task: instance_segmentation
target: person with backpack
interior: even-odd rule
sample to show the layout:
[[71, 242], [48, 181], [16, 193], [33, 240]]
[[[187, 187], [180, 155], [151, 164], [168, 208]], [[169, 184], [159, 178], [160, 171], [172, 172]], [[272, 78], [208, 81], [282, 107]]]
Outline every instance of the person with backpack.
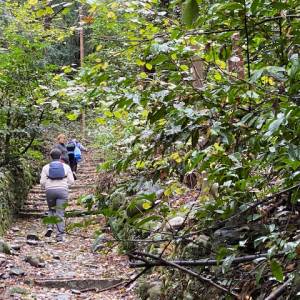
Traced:
[[[62, 242], [64, 239], [65, 230], [64, 215], [65, 206], [68, 200], [68, 190], [70, 185], [74, 184], [74, 178], [70, 166], [61, 161], [62, 152], [58, 148], [54, 148], [50, 153], [51, 160], [53, 161], [44, 166], [41, 173], [40, 184], [45, 189], [46, 193], [46, 198], [49, 210], [48, 216], [55, 216], [60, 218], [60, 222], [54, 226], [57, 228], [56, 239], [58, 242]], [[48, 225], [47, 231], [45, 235], [46, 237], [50, 237], [54, 229], [53, 225]]]
[[57, 137], [57, 144], [53, 147], [58, 149], [62, 152], [61, 159], [62, 160], [67, 164], [70, 164], [68, 153], [68, 151], [65, 144], [66, 140], [66, 136], [63, 134], [59, 134]]
[[70, 167], [73, 173], [75, 179], [76, 179], [76, 175], [75, 174], [77, 167], [77, 163], [75, 157], [75, 153], [74, 153], [76, 146], [76, 144], [72, 141], [74, 140], [70, 140], [67, 144], [66, 146], [69, 162]]
[[71, 139], [73, 140], [70, 140], [66, 147], [68, 151], [69, 158], [71, 169], [74, 173], [78, 171], [77, 170], [78, 163], [82, 158], [81, 150], [82, 151], [87, 151], [87, 149], [79, 142], [75, 139]]

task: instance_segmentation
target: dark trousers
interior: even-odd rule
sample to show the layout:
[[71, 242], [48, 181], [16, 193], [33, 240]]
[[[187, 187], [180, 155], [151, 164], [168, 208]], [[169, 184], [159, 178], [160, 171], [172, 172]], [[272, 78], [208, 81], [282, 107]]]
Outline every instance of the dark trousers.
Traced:
[[69, 154], [69, 157], [70, 167], [72, 171], [73, 172], [77, 172], [77, 162], [75, 158], [74, 154]]

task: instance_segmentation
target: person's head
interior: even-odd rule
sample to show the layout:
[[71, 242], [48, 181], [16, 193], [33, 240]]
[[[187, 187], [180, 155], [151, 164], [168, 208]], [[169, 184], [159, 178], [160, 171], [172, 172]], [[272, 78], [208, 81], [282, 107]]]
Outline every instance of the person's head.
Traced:
[[55, 148], [51, 150], [50, 155], [51, 159], [54, 160], [59, 160], [61, 157], [62, 153], [59, 149]]
[[57, 142], [61, 144], [64, 144], [66, 141], [66, 136], [63, 134], [59, 134], [57, 137]]

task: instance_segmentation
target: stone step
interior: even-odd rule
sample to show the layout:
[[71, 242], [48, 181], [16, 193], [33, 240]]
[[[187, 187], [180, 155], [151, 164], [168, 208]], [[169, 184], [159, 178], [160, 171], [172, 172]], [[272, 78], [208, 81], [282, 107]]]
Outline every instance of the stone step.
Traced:
[[[23, 211], [23, 210], [19, 212], [17, 216], [20, 218], [42, 218], [47, 216], [47, 210], [43, 211]], [[65, 216], [68, 217], [84, 216], [93, 215], [97, 215], [100, 213], [94, 212], [92, 210], [92, 212], [77, 210], [68, 210], [65, 212]]]

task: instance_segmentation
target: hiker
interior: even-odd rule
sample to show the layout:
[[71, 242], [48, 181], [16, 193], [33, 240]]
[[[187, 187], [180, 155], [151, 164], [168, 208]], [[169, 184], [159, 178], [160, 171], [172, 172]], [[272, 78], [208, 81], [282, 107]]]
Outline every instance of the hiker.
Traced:
[[66, 146], [68, 153], [70, 164], [71, 169], [75, 175], [76, 171], [77, 173], [77, 165], [78, 163], [81, 159], [82, 158], [81, 151], [87, 151], [87, 149], [80, 143], [75, 139], [73, 138], [74, 139], [70, 140]]
[[[58, 148], [54, 148], [50, 153], [51, 160], [53, 161], [43, 167], [41, 174], [40, 184], [46, 191], [46, 198], [49, 210], [48, 216], [58, 216], [61, 220], [58, 224], [54, 225], [57, 227], [57, 233], [56, 240], [59, 242], [64, 240], [65, 227], [64, 218], [64, 210], [68, 200], [68, 187], [74, 183], [74, 179], [72, 171], [68, 165], [61, 161], [62, 152]], [[53, 225], [48, 225], [47, 231], [45, 235], [46, 237], [50, 237], [53, 231]]]
[[61, 160], [65, 162], [66, 164], [70, 164], [68, 153], [65, 143], [66, 141], [66, 136], [63, 134], [59, 134], [57, 137], [57, 143], [54, 148], [56, 148], [60, 150], [62, 154], [61, 156]]

